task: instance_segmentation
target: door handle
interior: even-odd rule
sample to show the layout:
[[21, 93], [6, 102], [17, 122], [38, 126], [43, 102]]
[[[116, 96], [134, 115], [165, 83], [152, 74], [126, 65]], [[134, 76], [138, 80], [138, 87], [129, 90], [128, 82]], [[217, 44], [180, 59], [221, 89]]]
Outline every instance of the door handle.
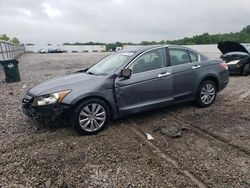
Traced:
[[195, 65], [191, 68], [193, 69], [197, 69], [201, 67], [200, 65]]
[[158, 76], [158, 78], [168, 76], [172, 74], [169, 72], [165, 72], [167, 73], [160, 73]]

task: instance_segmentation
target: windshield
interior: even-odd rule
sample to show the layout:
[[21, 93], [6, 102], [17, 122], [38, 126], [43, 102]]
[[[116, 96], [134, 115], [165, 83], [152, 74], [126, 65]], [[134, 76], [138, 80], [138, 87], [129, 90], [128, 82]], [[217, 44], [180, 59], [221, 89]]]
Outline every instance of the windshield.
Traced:
[[90, 74], [99, 75], [106, 75], [114, 73], [117, 69], [121, 67], [133, 54], [132, 52], [121, 52], [119, 53], [115, 53], [108, 56], [99, 61], [99, 62], [90, 68], [86, 73]]
[[247, 46], [247, 49], [250, 54], [250, 46]]

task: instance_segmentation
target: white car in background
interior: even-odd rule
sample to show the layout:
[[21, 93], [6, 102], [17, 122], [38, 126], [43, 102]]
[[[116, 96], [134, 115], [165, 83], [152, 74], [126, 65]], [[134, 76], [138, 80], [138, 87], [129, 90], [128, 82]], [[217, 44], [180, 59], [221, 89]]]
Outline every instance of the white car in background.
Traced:
[[45, 49], [41, 49], [40, 48], [39, 53], [46, 53], [46, 50]]

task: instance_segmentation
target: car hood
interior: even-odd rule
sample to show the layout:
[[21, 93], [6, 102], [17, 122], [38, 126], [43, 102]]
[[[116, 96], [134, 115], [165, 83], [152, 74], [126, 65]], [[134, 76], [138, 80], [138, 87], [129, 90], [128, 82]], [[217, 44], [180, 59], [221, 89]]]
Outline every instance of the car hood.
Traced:
[[104, 81], [103, 76], [99, 76], [91, 75], [83, 73], [76, 73], [68, 75], [57, 77], [53, 79], [49, 80], [38, 85], [37, 85], [29, 90], [28, 90], [27, 94], [33, 96], [38, 96], [48, 94], [55, 92], [71, 89], [73, 90], [74, 89], [81, 87], [92, 87], [96, 84], [101, 82], [103, 79]]
[[249, 54], [249, 52], [244, 46], [239, 43], [230, 41], [226, 41], [222, 42], [219, 42], [217, 47], [221, 52], [223, 55], [231, 52], [243, 52]]

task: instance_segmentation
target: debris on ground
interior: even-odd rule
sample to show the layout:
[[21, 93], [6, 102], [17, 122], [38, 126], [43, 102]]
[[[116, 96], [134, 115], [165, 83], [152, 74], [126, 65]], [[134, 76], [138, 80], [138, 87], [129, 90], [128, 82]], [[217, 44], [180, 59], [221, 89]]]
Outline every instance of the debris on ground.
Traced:
[[15, 92], [11, 91], [10, 90], [9, 95], [13, 95], [14, 93]]
[[147, 138], [147, 140], [154, 140], [154, 138], [152, 137], [153, 136], [147, 133], [145, 133]]
[[163, 126], [157, 127], [153, 130], [156, 131], [158, 131], [162, 134], [167, 136], [171, 138], [176, 138], [181, 136], [183, 131], [187, 130], [187, 128], [185, 127], [179, 127], [175, 125], [165, 125], [167, 126]]

